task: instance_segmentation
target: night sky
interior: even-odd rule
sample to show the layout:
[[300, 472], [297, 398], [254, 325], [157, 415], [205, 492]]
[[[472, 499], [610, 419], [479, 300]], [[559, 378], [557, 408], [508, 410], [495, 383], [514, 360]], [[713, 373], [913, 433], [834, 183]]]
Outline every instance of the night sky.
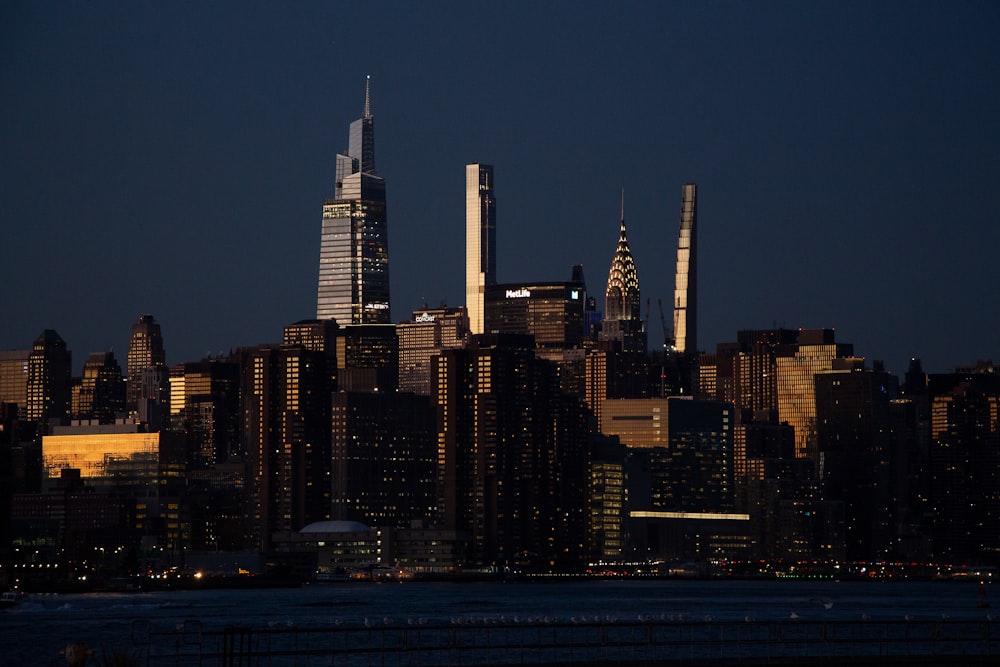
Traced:
[[699, 348], [711, 351], [747, 327], [837, 328], [837, 339], [900, 375], [913, 355], [934, 373], [1000, 354], [1000, 5], [989, 2], [649, 2], [262, 2], [2, 2], [0, 10], [0, 349], [26, 349], [44, 328], [56, 329], [72, 349], [77, 373], [88, 353], [113, 348], [123, 366], [131, 324], [144, 312], [160, 321], [170, 365], [241, 346], [280, 341], [283, 325], [315, 315], [322, 202], [333, 194], [334, 155], [347, 149], [348, 125], [363, 112], [365, 75], [371, 75], [377, 170], [387, 181], [393, 320], [404, 321], [415, 307], [464, 304], [464, 164], [477, 161], [495, 165], [499, 281], [566, 280], [579, 262], [602, 310], [606, 277], [618, 238], [621, 191], [644, 304], [650, 299], [650, 344], [662, 341], [657, 300], [662, 298], [669, 324], [681, 185], [694, 180], [699, 188]]

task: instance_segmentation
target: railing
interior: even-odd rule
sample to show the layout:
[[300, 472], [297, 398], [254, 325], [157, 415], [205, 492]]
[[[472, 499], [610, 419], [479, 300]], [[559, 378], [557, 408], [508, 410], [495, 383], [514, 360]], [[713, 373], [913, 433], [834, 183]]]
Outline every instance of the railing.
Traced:
[[941, 658], [1000, 659], [1000, 634], [992, 621], [764, 621], [730, 622], [653, 619], [632, 621], [591, 620], [559, 621], [544, 618], [519, 621], [494, 619], [458, 620], [451, 624], [402, 624], [370, 623], [366, 626], [231, 628], [220, 631], [203, 631], [199, 621], [187, 621], [170, 632], [154, 632], [146, 621], [137, 621], [132, 633], [134, 662], [149, 665], [218, 665], [226, 667], [329, 665], [346, 667], [460, 665], [570, 665], [590, 664], [651, 665], [699, 662], [789, 663], [796, 660], [835, 663], [857, 658], [866, 663], [894, 660]]

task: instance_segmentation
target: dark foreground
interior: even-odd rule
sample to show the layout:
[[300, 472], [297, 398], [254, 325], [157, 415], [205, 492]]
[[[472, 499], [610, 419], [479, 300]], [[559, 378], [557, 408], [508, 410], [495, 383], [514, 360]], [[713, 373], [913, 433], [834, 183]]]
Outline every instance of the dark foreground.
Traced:
[[366, 627], [270, 628], [229, 627], [222, 631], [202, 631], [201, 622], [184, 623], [173, 632], [156, 635], [140, 622], [133, 626], [131, 651], [136, 664], [265, 665], [425, 666], [440, 665], [661, 665], [770, 664], [791, 665], [817, 663], [830, 665], [907, 664], [943, 665], [994, 664], [1000, 660], [1000, 624], [992, 621], [939, 620], [935, 621], [716, 621], [709, 619], [694, 621], [660, 618], [626, 622], [597, 619], [566, 621], [543, 618], [462, 620], [446, 625], [396, 625], [368, 619]]

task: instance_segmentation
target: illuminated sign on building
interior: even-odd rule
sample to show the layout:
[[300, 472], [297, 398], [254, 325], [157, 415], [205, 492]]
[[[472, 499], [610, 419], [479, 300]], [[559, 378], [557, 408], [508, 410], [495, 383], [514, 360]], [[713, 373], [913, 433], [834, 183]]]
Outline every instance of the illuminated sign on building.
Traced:
[[389, 305], [385, 303], [373, 303], [369, 304], [366, 304], [365, 308], [369, 310], [385, 310], [389, 308]]
[[570, 292], [570, 296], [571, 300], [575, 300], [579, 299], [579, 291], [577, 290], [571, 290]]
[[435, 322], [435, 317], [427, 313], [422, 314], [414, 317], [414, 322]]
[[530, 290], [524, 288], [520, 288], [515, 290], [506, 289], [506, 298], [527, 298], [531, 296]]

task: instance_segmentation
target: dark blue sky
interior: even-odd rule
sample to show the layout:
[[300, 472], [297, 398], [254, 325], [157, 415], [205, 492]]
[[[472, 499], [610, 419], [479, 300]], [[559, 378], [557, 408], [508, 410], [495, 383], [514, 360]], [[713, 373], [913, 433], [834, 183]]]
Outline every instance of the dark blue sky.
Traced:
[[334, 155], [346, 149], [348, 124], [362, 112], [365, 75], [371, 74], [377, 168], [387, 178], [393, 318], [400, 321], [422, 302], [464, 303], [464, 165], [475, 160], [495, 164], [500, 281], [568, 279], [572, 263], [581, 263], [600, 304], [617, 239], [620, 189], [625, 187], [626, 219], [643, 297], [652, 300], [651, 341], [660, 343], [657, 298], [671, 303], [681, 184], [694, 180], [699, 186], [699, 347], [711, 350], [746, 327], [836, 327], [838, 339], [901, 375], [910, 356], [920, 356], [930, 372], [1000, 356], [1000, 13], [995, 3], [733, 2], [583, 2], [452, 3], [12, 2], [0, 3], [0, 349], [27, 348], [43, 328], [55, 328], [70, 345], [78, 369], [88, 353], [113, 347], [123, 361], [131, 323], [148, 311], [161, 323], [171, 365], [241, 345], [278, 341], [284, 324], [314, 316], [322, 202], [333, 193]]

